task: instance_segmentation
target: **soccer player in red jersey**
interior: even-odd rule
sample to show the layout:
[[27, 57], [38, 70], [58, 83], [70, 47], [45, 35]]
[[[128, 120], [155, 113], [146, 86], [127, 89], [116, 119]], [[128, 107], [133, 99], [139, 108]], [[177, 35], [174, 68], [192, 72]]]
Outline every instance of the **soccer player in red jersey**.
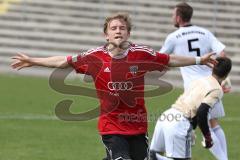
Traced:
[[130, 43], [127, 41], [130, 36], [131, 28], [131, 22], [128, 14], [124, 13], [117, 13], [106, 18], [104, 26], [104, 31], [105, 37], [108, 43], [105, 45], [88, 51], [75, 56], [58, 56], [43, 58], [30, 57], [24, 54], [20, 53], [12, 58], [16, 60], [12, 64], [13, 69], [21, 69], [25, 67], [37, 66], [61, 68], [73, 67], [77, 73], [84, 73], [92, 76], [94, 80], [100, 104], [100, 112], [98, 124], [98, 129], [107, 151], [107, 159], [122, 160], [128, 159], [137, 160], [142, 160], [147, 159], [148, 155], [147, 128], [147, 115], [144, 100], [144, 76], [146, 72], [156, 70], [162, 71], [169, 67], [176, 67], [199, 64], [204, 64], [208, 65], [216, 62], [211, 58], [212, 52], [202, 57], [187, 57], [163, 54], [156, 52], [145, 46], [141, 46]]

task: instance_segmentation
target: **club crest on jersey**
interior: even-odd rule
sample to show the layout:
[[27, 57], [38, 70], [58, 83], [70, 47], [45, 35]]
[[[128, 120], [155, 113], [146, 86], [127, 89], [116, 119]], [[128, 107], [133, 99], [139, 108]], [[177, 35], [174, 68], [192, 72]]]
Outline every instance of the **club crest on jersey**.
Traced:
[[130, 72], [132, 75], [136, 75], [138, 71], [138, 66], [130, 66], [129, 68]]

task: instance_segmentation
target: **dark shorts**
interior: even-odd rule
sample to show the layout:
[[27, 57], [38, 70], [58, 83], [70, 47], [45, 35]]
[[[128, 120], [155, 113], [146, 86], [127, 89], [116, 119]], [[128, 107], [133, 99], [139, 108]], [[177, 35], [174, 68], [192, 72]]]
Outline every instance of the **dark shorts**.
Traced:
[[144, 134], [142, 134], [140, 135], [127, 136], [123, 135], [104, 135], [102, 136], [102, 140], [106, 148], [107, 156], [107, 160], [126, 160], [147, 160], [148, 154], [148, 139], [146, 135]]

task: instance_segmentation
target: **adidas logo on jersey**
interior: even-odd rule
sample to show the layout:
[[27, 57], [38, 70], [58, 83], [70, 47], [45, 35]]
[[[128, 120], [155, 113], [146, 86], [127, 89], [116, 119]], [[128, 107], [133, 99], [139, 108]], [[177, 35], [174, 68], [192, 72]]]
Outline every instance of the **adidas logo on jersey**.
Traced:
[[104, 72], [110, 72], [109, 66], [108, 68], [107, 66], [104, 70]]

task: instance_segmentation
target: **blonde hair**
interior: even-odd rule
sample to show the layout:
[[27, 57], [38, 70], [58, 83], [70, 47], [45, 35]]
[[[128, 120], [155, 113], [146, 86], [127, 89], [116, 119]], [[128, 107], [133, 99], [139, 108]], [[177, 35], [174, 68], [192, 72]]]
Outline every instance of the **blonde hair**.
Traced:
[[127, 29], [129, 33], [130, 33], [130, 32], [132, 28], [131, 19], [128, 13], [124, 12], [119, 12], [114, 14], [113, 14], [110, 16], [106, 17], [104, 25], [103, 31], [106, 35], [107, 31], [107, 29], [110, 22], [115, 19], [120, 19], [124, 21], [125, 22], [126, 22]]

